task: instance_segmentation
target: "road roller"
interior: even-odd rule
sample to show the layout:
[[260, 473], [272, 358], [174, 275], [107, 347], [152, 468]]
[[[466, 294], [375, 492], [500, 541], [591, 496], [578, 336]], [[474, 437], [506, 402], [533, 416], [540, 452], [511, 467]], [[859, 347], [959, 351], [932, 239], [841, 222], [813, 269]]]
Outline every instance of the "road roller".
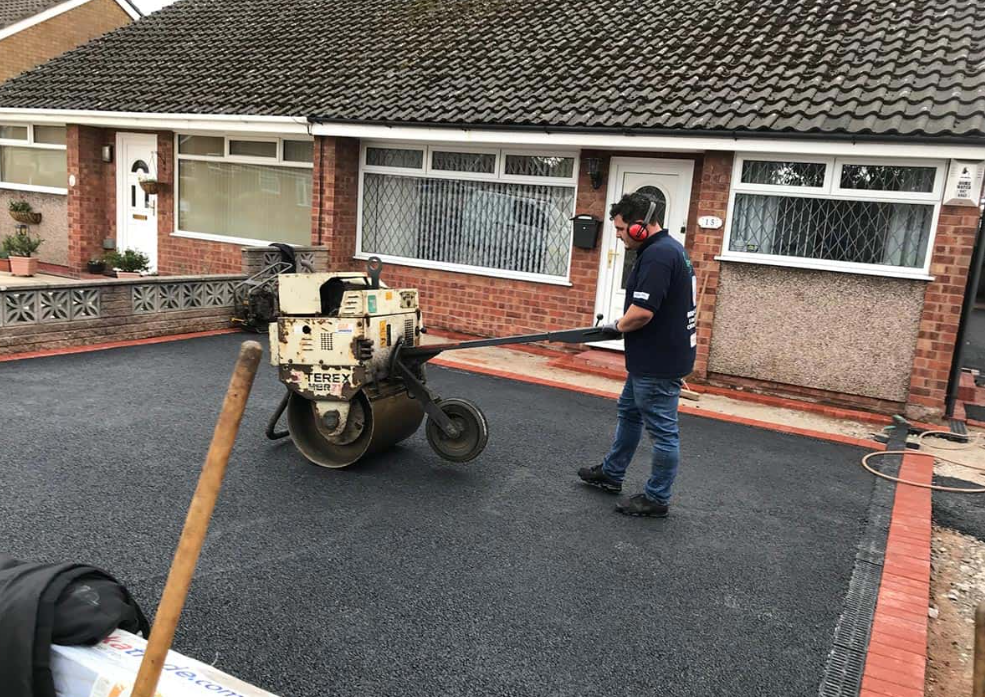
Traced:
[[[444, 351], [544, 341], [581, 343], [613, 338], [600, 326], [552, 332], [450, 343], [420, 344], [425, 332], [417, 289], [389, 288], [379, 280], [384, 264], [375, 256], [368, 261], [367, 272], [280, 274], [278, 286], [279, 315], [269, 326], [271, 362], [287, 392], [267, 425], [266, 436], [273, 440], [290, 437], [297, 449], [312, 463], [329, 468], [344, 468], [373, 453], [382, 451], [412, 436], [425, 420], [426, 441], [439, 457], [455, 464], [474, 460], [484, 449], [490, 436], [486, 419], [479, 407], [467, 399], [438, 397], [427, 385], [425, 363]], [[286, 414], [287, 431], [278, 430], [278, 422]]]

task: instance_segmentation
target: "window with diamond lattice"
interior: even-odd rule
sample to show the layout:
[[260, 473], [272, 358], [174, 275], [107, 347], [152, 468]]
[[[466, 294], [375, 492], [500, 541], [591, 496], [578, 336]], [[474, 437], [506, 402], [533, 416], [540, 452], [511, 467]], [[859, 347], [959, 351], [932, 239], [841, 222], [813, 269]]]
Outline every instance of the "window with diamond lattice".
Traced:
[[798, 266], [894, 276], [928, 273], [934, 222], [941, 202], [945, 163], [938, 161], [817, 157], [740, 155], [736, 162], [725, 254], [732, 259]]
[[869, 264], [876, 264], [918, 268], [923, 266], [934, 213], [934, 205], [888, 202], [775, 196], [736, 193], [730, 244], [730, 251], [766, 254]]
[[573, 187], [519, 184], [515, 183], [403, 176], [365, 172], [363, 194], [361, 252], [450, 264], [564, 278], [568, 271], [572, 214], [575, 192]]

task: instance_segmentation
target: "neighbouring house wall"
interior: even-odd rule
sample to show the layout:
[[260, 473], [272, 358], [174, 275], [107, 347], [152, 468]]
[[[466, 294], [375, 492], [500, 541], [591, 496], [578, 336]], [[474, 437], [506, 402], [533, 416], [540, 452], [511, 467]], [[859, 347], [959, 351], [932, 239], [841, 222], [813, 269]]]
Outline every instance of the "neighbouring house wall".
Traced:
[[902, 403], [908, 398], [910, 369], [913, 361], [926, 282], [791, 268], [725, 262], [720, 271], [714, 327], [708, 367], [709, 372], [756, 379]]
[[91, 0], [85, 4], [29, 27], [0, 41], [0, 81], [10, 78], [94, 38], [131, 22], [130, 16], [113, 0]]
[[0, 225], [0, 237], [13, 233], [16, 222], [6, 213], [10, 200], [24, 200], [31, 204], [33, 210], [42, 214], [41, 224], [30, 226], [30, 234], [40, 236], [44, 241], [37, 254], [40, 262], [62, 266], [69, 266], [69, 253], [67, 199], [67, 195], [0, 189], [0, 215], [4, 221]]

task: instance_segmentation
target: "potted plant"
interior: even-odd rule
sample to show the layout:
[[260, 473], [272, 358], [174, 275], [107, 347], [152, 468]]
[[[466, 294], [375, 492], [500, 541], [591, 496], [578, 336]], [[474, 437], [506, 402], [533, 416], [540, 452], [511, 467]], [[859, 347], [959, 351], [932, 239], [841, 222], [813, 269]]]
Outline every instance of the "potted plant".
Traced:
[[42, 219], [41, 213], [33, 211], [31, 204], [24, 200], [11, 200], [8, 205], [9, 212], [12, 218], [19, 223], [31, 225], [40, 223]]
[[92, 274], [103, 274], [106, 266], [104, 259], [94, 257], [89, 259], [87, 263], [87, 271]]
[[16, 276], [32, 276], [37, 272], [38, 259], [32, 255], [38, 250], [43, 241], [40, 237], [32, 237], [25, 226], [18, 228], [14, 235], [5, 237], [2, 244], [3, 250], [8, 254], [11, 272]]
[[4, 249], [0, 249], [0, 272], [10, 272], [9, 253]]
[[149, 259], [147, 255], [136, 250], [130, 249], [126, 249], [121, 252], [115, 251], [108, 253], [105, 258], [108, 266], [116, 270], [116, 278], [140, 278], [141, 272], [149, 269]]
[[150, 195], [158, 194], [160, 185], [155, 175], [147, 173], [138, 173], [138, 183], [143, 191]]

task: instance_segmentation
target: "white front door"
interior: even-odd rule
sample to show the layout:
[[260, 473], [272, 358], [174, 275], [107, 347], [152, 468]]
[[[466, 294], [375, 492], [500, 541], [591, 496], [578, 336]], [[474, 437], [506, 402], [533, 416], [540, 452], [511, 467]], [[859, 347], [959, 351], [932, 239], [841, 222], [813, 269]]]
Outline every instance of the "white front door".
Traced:
[[118, 133], [116, 142], [117, 158], [117, 248], [121, 251], [128, 248], [140, 251], [149, 257], [151, 271], [156, 270], [158, 253], [157, 206], [157, 196], [146, 193], [139, 185], [138, 177], [142, 174], [157, 176], [156, 166], [157, 136], [153, 134]]
[[[694, 161], [632, 158], [613, 158], [610, 167], [606, 210], [626, 193], [641, 191], [652, 194], [660, 202], [657, 209], [658, 219], [674, 238], [684, 244], [694, 165]], [[601, 263], [595, 313], [604, 315], [604, 322], [613, 321], [623, 315], [626, 282], [635, 260], [635, 252], [627, 252], [622, 242], [616, 237], [612, 221], [607, 219], [603, 229]], [[622, 341], [597, 342], [592, 345], [622, 350]]]

